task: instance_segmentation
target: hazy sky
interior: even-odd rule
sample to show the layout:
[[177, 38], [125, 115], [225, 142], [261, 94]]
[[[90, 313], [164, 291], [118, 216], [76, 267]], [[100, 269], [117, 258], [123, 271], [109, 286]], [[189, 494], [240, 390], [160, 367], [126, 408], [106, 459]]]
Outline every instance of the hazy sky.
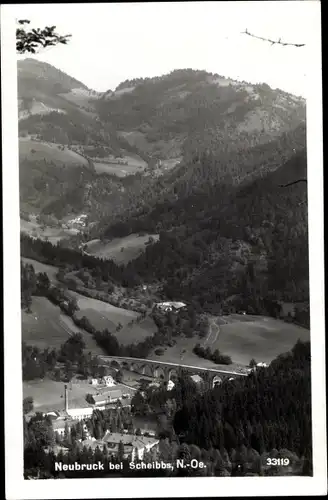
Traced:
[[[252, 82], [264, 82], [297, 95], [305, 95], [306, 65], [312, 32], [316, 29], [317, 10], [318, 2], [306, 1], [242, 2], [198, 2], [95, 4], [36, 4], [11, 6], [17, 19], [27, 18], [31, 20], [31, 26], [56, 25], [58, 33], [72, 35], [69, 45], [48, 48], [35, 57], [40, 60], [46, 61], [98, 91], [113, 89], [122, 81], [136, 77], [158, 76], [179, 68], [204, 69], [218, 74]], [[284, 47], [257, 40], [240, 33], [246, 29], [255, 35], [293, 43], [307, 43], [306, 48]]]

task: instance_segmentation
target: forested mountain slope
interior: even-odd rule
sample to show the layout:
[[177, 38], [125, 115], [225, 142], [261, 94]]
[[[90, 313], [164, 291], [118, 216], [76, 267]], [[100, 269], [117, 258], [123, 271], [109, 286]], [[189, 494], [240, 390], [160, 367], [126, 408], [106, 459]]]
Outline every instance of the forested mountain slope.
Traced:
[[[24, 187], [25, 178], [23, 173], [21, 188], [21, 199], [27, 209], [40, 210], [59, 218], [80, 212], [82, 205], [95, 222], [111, 214], [92, 235], [97, 236], [122, 218], [126, 221], [135, 211], [148, 210], [157, 202], [189, 195], [204, 184], [220, 182], [236, 184], [246, 181], [279, 167], [295, 152], [305, 146], [305, 101], [277, 89], [273, 90], [266, 85], [251, 85], [246, 82], [238, 82], [202, 71], [177, 70], [160, 77], [122, 82], [114, 92], [98, 93], [48, 64], [30, 58], [18, 62], [19, 116], [19, 131], [22, 138], [20, 149], [20, 165], [30, 180]], [[68, 169], [63, 168], [59, 157], [65, 149], [69, 165], [71, 152], [80, 154], [80, 167], [84, 165], [86, 157], [91, 167], [93, 161], [115, 162], [116, 158], [136, 155], [149, 166], [126, 181], [107, 174], [85, 173], [85, 181], [72, 177]], [[48, 185], [49, 193], [45, 190], [39, 200], [38, 185]], [[45, 145], [51, 145], [52, 151], [46, 151]], [[37, 159], [34, 150], [42, 150]]]
[[263, 310], [260, 304], [263, 299], [308, 301], [308, 263], [306, 183], [300, 183], [284, 188], [280, 184], [300, 178], [306, 178], [306, 151], [297, 154], [283, 166], [264, 177], [237, 188], [226, 185], [208, 186], [208, 190], [176, 201], [156, 206], [150, 213], [120, 226], [121, 230], [160, 232], [160, 240], [147, 248], [144, 254], [129, 265], [149, 281], [165, 280], [167, 296], [195, 299], [203, 306], [221, 304], [232, 297], [239, 306], [250, 304], [259, 312]]
[[160, 77], [133, 80], [124, 82], [113, 92], [108, 92], [98, 103], [99, 114], [102, 120], [111, 122], [130, 143], [135, 145], [153, 157], [164, 160], [183, 157], [188, 159], [194, 153], [206, 152], [209, 148], [215, 155], [238, 149], [243, 149], [268, 142], [286, 131], [291, 130], [305, 120], [304, 100], [290, 95], [278, 90], [272, 90], [267, 84], [255, 85], [236, 81], [203, 71], [197, 71], [190, 69], [180, 69]]

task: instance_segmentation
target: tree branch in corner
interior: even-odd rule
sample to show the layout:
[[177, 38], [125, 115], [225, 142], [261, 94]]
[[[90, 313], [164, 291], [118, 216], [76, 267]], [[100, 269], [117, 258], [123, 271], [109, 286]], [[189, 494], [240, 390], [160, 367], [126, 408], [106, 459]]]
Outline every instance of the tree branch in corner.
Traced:
[[245, 34], [254, 38], [271, 43], [271, 45], [278, 44], [284, 46], [304, 47], [306, 45], [304, 44], [290, 43], [281, 41], [281, 37], [279, 40], [273, 40], [266, 38], [265, 38], [252, 34], [246, 29], [246, 30], [240, 33]]

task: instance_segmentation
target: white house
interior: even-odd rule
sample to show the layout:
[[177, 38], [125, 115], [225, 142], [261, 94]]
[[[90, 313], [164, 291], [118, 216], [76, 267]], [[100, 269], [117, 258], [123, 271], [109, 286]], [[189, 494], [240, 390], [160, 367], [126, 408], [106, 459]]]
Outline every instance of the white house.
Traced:
[[167, 391], [171, 391], [174, 387], [175, 385], [173, 381], [171, 380], [169, 380], [167, 384], [167, 388], [166, 386]]
[[103, 377], [103, 384], [104, 382], [107, 387], [114, 387], [116, 385], [115, 381], [111, 375], [107, 375]]
[[170, 301], [166, 302], [158, 303], [157, 302], [156, 307], [162, 311], [166, 312], [173, 311], [178, 311], [186, 307], [186, 304], [182, 302], [179, 302]]

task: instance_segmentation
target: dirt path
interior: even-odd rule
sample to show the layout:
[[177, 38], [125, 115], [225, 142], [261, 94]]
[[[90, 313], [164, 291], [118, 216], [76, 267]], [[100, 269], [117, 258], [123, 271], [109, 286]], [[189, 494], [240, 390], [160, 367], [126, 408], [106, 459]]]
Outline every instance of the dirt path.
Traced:
[[204, 347], [206, 347], [215, 344], [218, 338], [220, 332], [220, 328], [217, 322], [217, 318], [212, 317], [210, 320], [208, 334], [204, 342]]

